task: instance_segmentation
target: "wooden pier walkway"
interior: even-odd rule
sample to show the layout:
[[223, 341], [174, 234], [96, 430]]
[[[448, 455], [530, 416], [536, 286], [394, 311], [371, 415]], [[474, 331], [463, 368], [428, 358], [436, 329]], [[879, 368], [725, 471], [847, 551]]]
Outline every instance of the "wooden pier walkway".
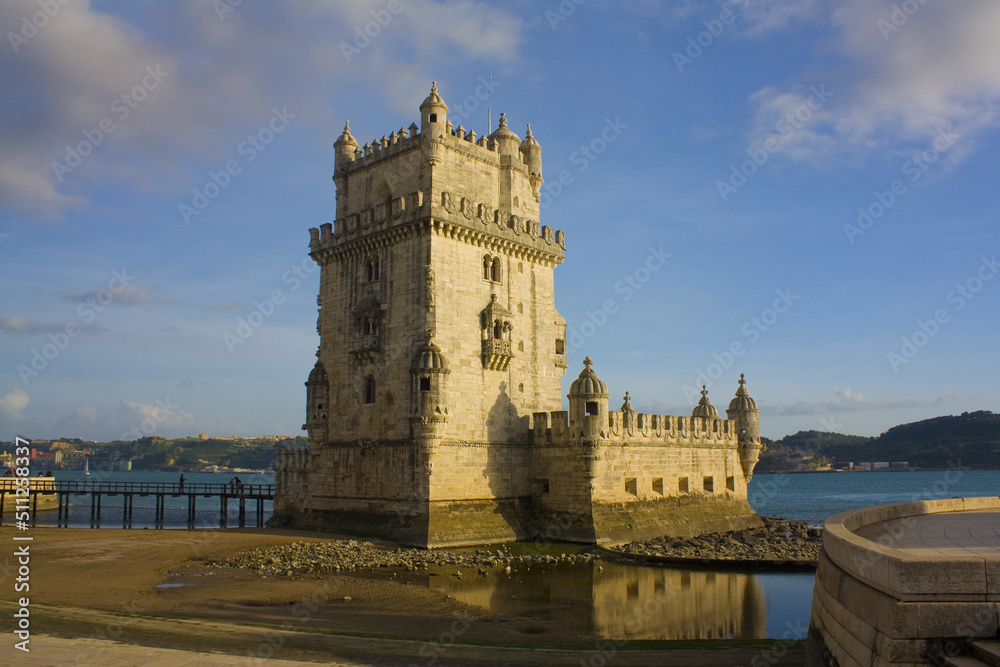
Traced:
[[[17, 503], [17, 478], [0, 478], [0, 522], [5, 505], [17, 505], [16, 521], [29, 520], [33, 527], [36, 523], [39, 497], [57, 496], [57, 523], [59, 527], [68, 526], [71, 497], [90, 497], [90, 527], [100, 527], [103, 498], [122, 497], [122, 528], [131, 528], [134, 497], [155, 497], [154, 527], [163, 528], [166, 497], [187, 497], [187, 528], [195, 528], [197, 502], [199, 498], [219, 498], [220, 527], [227, 527], [230, 501], [238, 502], [238, 526], [246, 527], [248, 501], [256, 501], [255, 517], [256, 527], [264, 526], [264, 501], [274, 499], [275, 484], [233, 484], [139, 482], [103, 481], [62, 481], [48, 480], [43, 484], [35, 484], [34, 477], [28, 490], [27, 503]], [[22, 516], [23, 511], [28, 513], [27, 519]]]

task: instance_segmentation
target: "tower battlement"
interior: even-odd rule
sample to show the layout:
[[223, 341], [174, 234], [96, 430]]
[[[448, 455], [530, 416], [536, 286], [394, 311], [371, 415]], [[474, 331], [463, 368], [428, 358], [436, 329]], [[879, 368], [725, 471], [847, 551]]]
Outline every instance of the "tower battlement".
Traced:
[[346, 248], [351, 242], [395, 228], [400, 229], [425, 219], [429, 213], [435, 233], [448, 235], [491, 250], [504, 250], [514, 257], [539, 261], [553, 266], [563, 261], [565, 246], [565, 232], [543, 225], [535, 220], [500, 210], [490, 203], [479, 202], [455, 192], [444, 191], [428, 202], [421, 190], [399, 197], [390, 197], [383, 203], [379, 203], [310, 230], [310, 252], [317, 253]]
[[595, 442], [614, 442], [618, 444], [671, 447], [681, 446], [737, 449], [739, 445], [735, 422], [727, 419], [679, 416], [612, 411], [608, 413], [606, 423], [599, 415], [585, 416], [583, 424], [571, 426], [568, 411], [556, 411], [547, 413], [533, 413], [531, 425], [534, 445], [566, 445], [578, 441], [582, 433], [588, 436], [594, 434]]

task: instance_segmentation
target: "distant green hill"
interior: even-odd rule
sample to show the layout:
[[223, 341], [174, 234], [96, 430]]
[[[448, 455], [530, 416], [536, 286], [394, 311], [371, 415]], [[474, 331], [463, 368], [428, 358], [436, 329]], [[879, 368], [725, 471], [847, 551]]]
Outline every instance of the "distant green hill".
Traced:
[[987, 411], [979, 411], [955, 416], [939, 417], [893, 427], [875, 438], [814, 431], [803, 431], [772, 442], [761, 456], [757, 472], [814, 469], [825, 461], [837, 464], [847, 462], [906, 461], [913, 467], [940, 468], [956, 466], [968, 468], [1000, 468], [1000, 415]]
[[303, 437], [289, 438], [277, 441], [267, 438], [208, 439], [186, 438], [170, 440], [158, 437], [148, 437], [129, 442], [121, 441], [92, 445], [93, 456], [103, 458], [132, 460], [132, 470], [157, 471], [191, 471], [213, 465], [235, 468], [265, 469], [274, 468], [276, 449], [288, 444], [304, 446], [308, 443]]

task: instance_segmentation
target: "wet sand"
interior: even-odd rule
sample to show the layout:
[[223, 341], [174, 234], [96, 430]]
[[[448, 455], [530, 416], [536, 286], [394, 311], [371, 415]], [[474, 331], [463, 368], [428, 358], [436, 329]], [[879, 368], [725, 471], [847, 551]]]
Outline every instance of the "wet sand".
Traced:
[[[611, 642], [580, 634], [567, 634], [557, 620], [493, 614], [485, 608], [462, 604], [442, 592], [430, 590], [418, 581], [419, 573], [327, 574], [265, 578], [248, 571], [208, 565], [249, 548], [336, 537], [304, 532], [255, 529], [226, 530], [107, 530], [36, 528], [31, 530], [31, 603], [33, 643], [42, 651], [48, 638], [86, 638], [101, 645], [79, 643], [104, 656], [77, 664], [109, 664], [107, 650], [136, 651], [136, 646], [220, 653], [246, 660], [261, 658], [372, 665], [419, 664], [601, 664], [605, 661], [623, 665], [653, 664], [702, 666], [747, 664], [773, 646], [770, 641]], [[15, 566], [11, 555], [4, 555], [1, 569], [4, 607], [11, 607]], [[784, 643], [780, 646], [778, 666], [801, 664], [801, 642]], [[0, 538], [12, 545], [13, 528], [0, 528]], [[172, 664], [197, 664], [198, 658], [192, 654], [189, 661]]]

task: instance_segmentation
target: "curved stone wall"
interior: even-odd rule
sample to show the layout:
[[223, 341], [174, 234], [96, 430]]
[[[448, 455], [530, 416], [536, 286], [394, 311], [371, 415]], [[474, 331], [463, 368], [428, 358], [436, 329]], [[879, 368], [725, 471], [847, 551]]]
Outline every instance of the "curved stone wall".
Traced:
[[928, 548], [899, 548], [900, 542], [918, 539], [930, 524], [926, 516], [946, 513], [1000, 510], [1000, 497], [984, 497], [912, 502], [872, 507], [841, 513], [826, 520], [812, 603], [807, 665], [847, 667], [885, 665], [911, 666], [933, 664], [936, 656], [971, 639], [997, 637], [1000, 612], [1000, 550], [979, 549], [972, 552], [949, 546], [933, 549], [934, 538], [927, 536]]

